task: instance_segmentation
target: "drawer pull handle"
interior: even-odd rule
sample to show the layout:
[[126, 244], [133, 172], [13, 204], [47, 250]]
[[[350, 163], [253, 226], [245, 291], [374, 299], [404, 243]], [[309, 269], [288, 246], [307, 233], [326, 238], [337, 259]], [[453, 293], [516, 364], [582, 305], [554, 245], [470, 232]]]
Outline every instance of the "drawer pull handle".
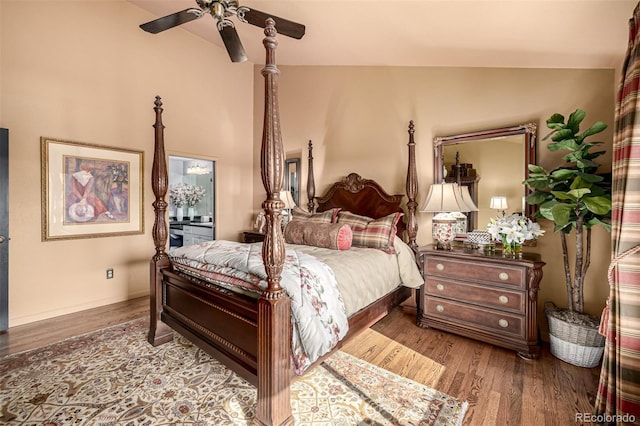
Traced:
[[504, 272], [501, 272], [499, 275], [499, 279], [503, 281], [505, 281], [509, 279], [509, 277], [508, 273]]
[[507, 296], [503, 295], [500, 295], [499, 298], [499, 302], [503, 304], [504, 304], [508, 303], [509, 300]]
[[498, 323], [501, 327], [505, 328], [509, 326], [509, 322], [508, 321], [504, 319], [500, 319], [498, 322]]
[[437, 263], [436, 265], [436, 269], [439, 271], [443, 271], [445, 267], [444, 266], [442, 263]]
[[437, 290], [442, 291], [444, 290], [444, 285], [442, 284], [437, 284], [436, 286]]
[[444, 310], [444, 306], [438, 304], [437, 306], [436, 304], [436, 310], [439, 312], [443, 312]]

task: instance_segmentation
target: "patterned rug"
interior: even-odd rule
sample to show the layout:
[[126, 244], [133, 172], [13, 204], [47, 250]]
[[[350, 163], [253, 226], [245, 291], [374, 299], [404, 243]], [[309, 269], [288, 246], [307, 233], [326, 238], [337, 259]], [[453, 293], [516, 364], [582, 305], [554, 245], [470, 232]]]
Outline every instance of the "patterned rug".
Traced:
[[[142, 319], [73, 338], [42, 348], [0, 358], [0, 424], [53, 426], [60, 425], [187, 425], [200, 426], [252, 424], [256, 398], [255, 388], [176, 333], [174, 341], [154, 348], [146, 342], [147, 322]], [[467, 407], [466, 403], [370, 364], [342, 352], [337, 352], [321, 365], [310, 371], [292, 385], [291, 400], [296, 425], [461, 425]]]

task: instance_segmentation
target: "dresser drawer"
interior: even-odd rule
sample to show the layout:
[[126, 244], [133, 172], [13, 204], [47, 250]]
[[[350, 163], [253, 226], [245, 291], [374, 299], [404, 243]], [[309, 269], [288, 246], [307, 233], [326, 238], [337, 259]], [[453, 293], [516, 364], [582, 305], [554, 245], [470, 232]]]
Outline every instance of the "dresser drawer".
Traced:
[[487, 331], [505, 336], [510, 336], [520, 338], [525, 338], [526, 334], [524, 317], [513, 314], [485, 309], [430, 296], [425, 299], [425, 312], [427, 317], [435, 317], [454, 322], [480, 330]]
[[448, 278], [499, 283], [504, 285], [522, 288], [526, 288], [526, 269], [521, 267], [508, 265], [503, 263], [495, 264], [484, 262], [464, 261], [453, 259], [435, 257], [425, 257], [424, 269], [425, 275], [436, 275], [445, 276]]
[[425, 282], [425, 291], [428, 293], [427, 298], [432, 296], [448, 298], [483, 306], [500, 309], [513, 311], [517, 313], [525, 314], [525, 301], [526, 297], [523, 292], [485, 285], [481, 285], [440, 278], [435, 276], [427, 276]]

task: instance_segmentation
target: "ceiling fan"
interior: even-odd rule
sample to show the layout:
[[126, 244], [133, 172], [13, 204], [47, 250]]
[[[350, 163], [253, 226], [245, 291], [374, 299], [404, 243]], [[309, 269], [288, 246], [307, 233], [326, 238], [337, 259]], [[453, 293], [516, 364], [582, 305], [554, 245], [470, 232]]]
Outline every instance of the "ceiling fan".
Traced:
[[230, 57], [233, 62], [244, 62], [247, 58], [233, 22], [228, 18], [234, 15], [242, 22], [264, 28], [266, 19], [270, 17], [275, 20], [278, 33], [297, 39], [301, 39], [305, 33], [304, 25], [281, 18], [244, 6], [239, 6], [238, 1], [234, 0], [195, 0], [199, 8], [190, 8], [143, 24], [139, 27], [147, 32], [155, 34], [202, 17], [206, 14], [213, 16], [217, 22], [217, 28], [219, 32]]

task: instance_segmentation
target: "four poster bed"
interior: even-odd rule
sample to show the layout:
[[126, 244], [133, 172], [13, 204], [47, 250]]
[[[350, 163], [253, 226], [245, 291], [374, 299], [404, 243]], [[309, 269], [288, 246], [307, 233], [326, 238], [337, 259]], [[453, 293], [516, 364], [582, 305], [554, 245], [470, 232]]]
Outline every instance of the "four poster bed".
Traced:
[[[283, 180], [284, 154], [280, 131], [277, 92], [277, 77], [279, 72], [275, 65], [276, 33], [273, 20], [269, 19], [265, 30], [266, 65], [262, 71], [265, 81], [265, 111], [261, 155], [261, 174], [267, 197], [263, 204], [266, 218], [265, 238], [263, 243], [249, 244], [218, 242], [214, 244], [230, 246], [246, 257], [258, 255], [264, 276], [255, 282], [255, 291], [237, 291], [230, 287], [217, 285], [220, 268], [207, 276], [190, 272], [188, 259], [183, 266], [177, 263], [197, 246], [183, 247], [180, 257], [165, 252], [168, 233], [165, 197], [168, 185], [162, 118], [162, 101], [156, 96], [155, 146], [152, 173], [155, 219], [153, 230], [155, 253], [151, 261], [151, 318], [148, 341], [155, 346], [172, 340], [174, 329], [257, 387], [256, 423], [268, 425], [292, 424], [289, 386], [296, 376], [293, 370], [292, 339], [300, 318], [292, 325], [292, 315], [297, 313], [296, 297], [284, 291], [290, 277], [289, 262], [291, 257], [300, 262], [308, 257], [301, 246], [286, 244], [282, 226], [282, 209], [284, 204], [279, 198]], [[409, 125], [409, 155], [406, 185], [408, 201], [403, 219], [401, 204], [404, 195], [389, 195], [375, 182], [352, 173], [343, 180], [332, 185], [324, 196], [315, 198], [312, 147], [309, 143], [309, 167], [307, 188], [311, 218], [330, 216], [346, 223], [349, 216], [370, 218], [373, 224], [393, 215], [393, 230], [406, 239], [407, 245], [393, 235], [391, 250], [355, 247], [341, 252], [339, 257], [349, 258], [348, 252], [360, 250], [355, 257], [367, 257], [363, 254], [369, 250], [377, 255], [400, 259], [400, 252], [409, 252], [413, 269], [417, 271], [415, 260], [417, 226], [416, 217], [417, 178], [415, 160], [414, 128], [412, 121]], [[405, 282], [396, 282], [374, 300], [352, 304], [348, 315], [348, 327], [328, 326], [331, 331], [343, 328], [339, 340], [331, 349], [310, 360], [305, 369], [320, 362], [350, 338], [373, 324], [410, 296], [413, 290], [408, 287], [400, 271], [400, 278]], [[311, 247], [312, 254], [335, 250]], [[334, 299], [349, 305], [349, 296], [339, 296]], [[340, 281], [340, 272], [335, 272], [336, 280]], [[323, 304], [314, 299], [312, 305]], [[420, 286], [413, 278], [413, 287]]]

